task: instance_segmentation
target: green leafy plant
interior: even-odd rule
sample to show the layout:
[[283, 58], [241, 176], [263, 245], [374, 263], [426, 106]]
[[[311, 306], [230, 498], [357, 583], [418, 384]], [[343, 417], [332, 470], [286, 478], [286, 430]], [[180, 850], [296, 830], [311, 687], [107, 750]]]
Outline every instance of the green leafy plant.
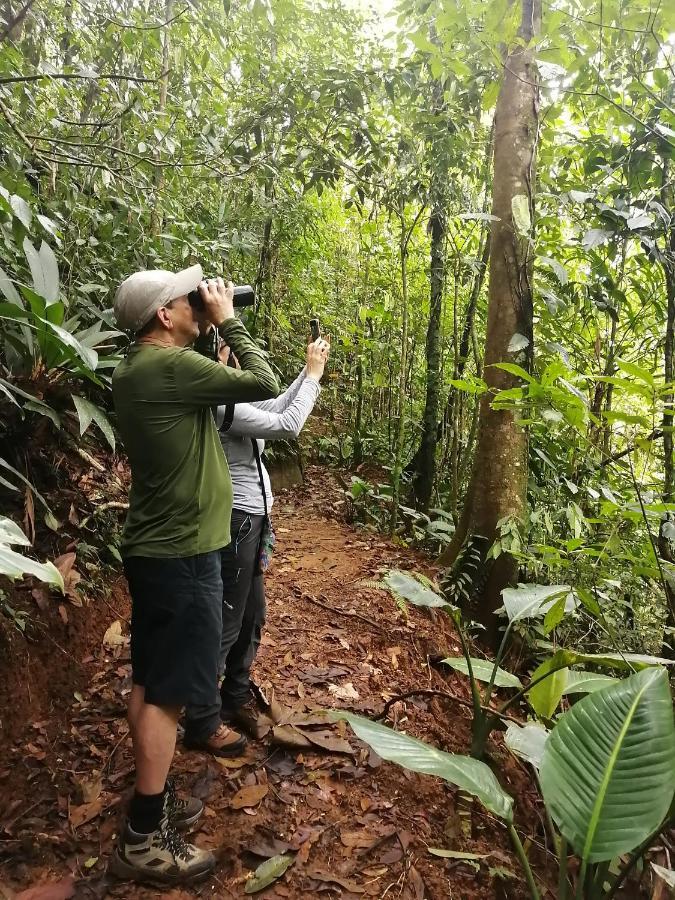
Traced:
[[[534, 765], [539, 765], [543, 796], [548, 812], [559, 829], [558, 850], [560, 865], [558, 900], [570, 900], [573, 891], [576, 900], [601, 900], [613, 897], [632, 867], [631, 859], [620, 862], [617, 858], [627, 853], [642, 853], [666, 823], [675, 793], [675, 729], [666, 669], [652, 667], [588, 695], [562, 716], [548, 736], [540, 734], [520, 741], [520, 750]], [[470, 757], [445, 753], [414, 738], [355, 715], [334, 711], [330, 717], [347, 721], [357, 735], [381, 756], [410, 770], [440, 777], [478, 799], [487, 809], [505, 821], [528, 884], [532, 900], [541, 900], [537, 882], [513, 823], [513, 801], [486, 764]], [[575, 886], [568, 879], [568, 845], [582, 860]], [[612, 860], [619, 873], [608, 878]]]
[[30, 547], [30, 541], [23, 532], [11, 519], [0, 516], [0, 574], [8, 577], [14, 580], [22, 578], [26, 575], [31, 575], [63, 591], [64, 583], [60, 572], [52, 562], [40, 563], [13, 549], [12, 546]]
[[[592, 665], [632, 672], [645, 667], [670, 664], [668, 659], [639, 654], [622, 654], [618, 653], [590, 654], [561, 649], [543, 661], [533, 672], [526, 686], [514, 675], [501, 667], [513, 628], [518, 623], [531, 618], [545, 618], [553, 614], [562, 616], [576, 605], [575, 596], [568, 585], [520, 585], [516, 588], [507, 588], [502, 593], [507, 622], [500, 645], [494, 660], [481, 659], [471, 655], [466, 626], [458, 609], [438, 594], [428, 579], [424, 583], [406, 572], [392, 570], [385, 575], [382, 584], [397, 597], [421, 607], [442, 609], [451, 618], [459, 636], [463, 656], [448, 658], [442, 661], [470, 679], [473, 712], [471, 755], [478, 759], [484, 758], [488, 736], [515, 704], [526, 698], [536, 715], [546, 720], [551, 719], [565, 694], [580, 694], [594, 692], [614, 683], [611, 677], [590, 672], [580, 672], [570, 669], [574, 665]], [[495, 687], [516, 690], [514, 694], [494, 709], [491, 705]]]

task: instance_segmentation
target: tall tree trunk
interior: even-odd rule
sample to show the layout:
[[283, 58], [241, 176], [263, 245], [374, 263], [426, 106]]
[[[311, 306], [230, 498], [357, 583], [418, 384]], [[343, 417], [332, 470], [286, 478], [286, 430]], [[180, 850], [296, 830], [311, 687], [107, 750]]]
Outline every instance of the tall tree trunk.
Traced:
[[426, 397], [423, 418], [423, 430], [413, 483], [416, 506], [423, 511], [428, 511], [435, 480], [439, 409], [442, 383], [441, 348], [441, 324], [444, 284], [445, 209], [442, 196], [438, 193], [435, 199], [430, 219], [431, 242], [430, 259], [430, 308], [426, 339]]
[[[158, 111], [160, 125], [166, 108], [168, 92], [170, 45], [170, 25], [166, 24], [162, 30], [162, 71], [160, 85], [160, 91]], [[154, 171], [154, 192], [150, 228], [152, 234], [157, 235], [161, 232], [163, 220], [161, 199], [160, 195], [164, 185], [165, 179], [164, 169], [157, 164]], [[164, 21], [169, 24], [173, 14], [173, 0], [165, 0]], [[161, 157], [161, 151], [158, 146], [155, 152], [155, 159], [158, 164]]]
[[494, 612], [501, 604], [501, 590], [516, 579], [517, 563], [510, 553], [502, 553], [497, 560], [486, 560], [486, 553], [498, 536], [498, 522], [509, 517], [524, 518], [526, 502], [528, 438], [514, 411], [492, 409], [494, 393], [521, 385], [519, 378], [494, 367], [499, 362], [515, 362], [527, 370], [531, 364], [533, 349], [532, 274], [533, 260], [529, 236], [520, 230], [532, 231], [539, 110], [539, 82], [533, 43], [541, 23], [541, 0], [522, 0], [520, 39], [507, 53], [496, 109], [493, 189], [489, 297], [484, 376], [489, 388], [481, 399], [479, 433], [472, 475], [461, 520], [451, 545], [441, 556], [442, 564], [451, 565], [457, 561], [462, 544], [471, 545], [473, 556], [481, 555], [474, 580], [472, 615], [486, 627], [488, 641], [496, 642], [499, 626]]
[[398, 508], [400, 493], [400, 484], [402, 472], [402, 457], [405, 432], [405, 402], [407, 367], [408, 321], [408, 295], [407, 272], [408, 241], [409, 237], [406, 233], [404, 211], [401, 210], [401, 229], [399, 249], [400, 259], [401, 289], [401, 359], [398, 390], [398, 418], [395, 436], [392, 502], [390, 520], [390, 532], [394, 533], [398, 519]]
[[[479, 240], [480, 256], [480, 264], [475, 273], [469, 302], [467, 306], [461, 338], [459, 342], [459, 352], [455, 354], [453, 378], [461, 378], [469, 355], [469, 337], [472, 331], [477, 302], [481, 292], [489, 257], [489, 229], [486, 227]], [[448, 395], [443, 415], [437, 421], [435, 435], [436, 444], [442, 441], [445, 427], [453, 420], [453, 406], [455, 392], [454, 388]], [[492, 155], [494, 131], [494, 120], [490, 130], [490, 136], [486, 146], [485, 157], [481, 174], [481, 182], [487, 185]], [[419, 472], [423, 453], [424, 435], [415, 453], [405, 467], [405, 473], [409, 476]], [[457, 303], [454, 305], [454, 327], [457, 323]], [[486, 188], [483, 212], [487, 212], [487, 186]], [[443, 261], [443, 280], [447, 268], [447, 264], [444, 256]], [[442, 389], [442, 381], [438, 388]], [[444, 220], [444, 230], [447, 224]]]
[[[667, 315], [664, 354], [664, 379], [667, 389], [663, 398], [663, 438], [664, 472], [663, 501], [671, 504], [675, 499], [673, 448], [673, 435], [672, 430], [675, 425], [675, 399], [672, 386], [675, 375], [675, 225], [673, 206], [673, 191], [669, 184], [669, 160], [664, 158], [663, 163], [661, 201], [670, 214], [671, 219], [666, 241], [666, 250], [663, 267], [666, 288], [667, 306]], [[667, 540], [665, 534], [671, 524], [669, 520], [670, 516], [665, 514], [660, 524], [658, 548], [660, 556], [671, 563], [675, 561], [672, 549], [672, 542]], [[675, 627], [675, 590], [670, 579], [666, 579], [665, 585], [667, 609], [666, 624], [669, 628]], [[670, 659], [675, 655], [672, 634], [666, 633], [662, 647], [662, 654]]]
[[[669, 177], [669, 162], [664, 158], [663, 167], [663, 185], [661, 193], [662, 203], [672, 216], [667, 240], [666, 257], [663, 267], [666, 287], [667, 305], [667, 316], [664, 355], [664, 379], [667, 386], [672, 385], [675, 378], [674, 356], [675, 348], [675, 224], [672, 197], [672, 189], [668, 189]], [[672, 430], [675, 425], [675, 399], [672, 387], [668, 387], [663, 399], [663, 427], [664, 478], [663, 501], [671, 504], [675, 498], [673, 451], [673, 435]]]
[[[438, 423], [442, 384], [441, 330], [443, 299], [445, 280], [445, 251], [446, 217], [444, 184], [446, 180], [445, 170], [440, 165], [434, 141], [430, 143], [427, 150], [432, 160], [430, 231], [430, 302], [426, 341], [426, 394], [422, 425], [422, 434], [413, 477], [413, 492], [416, 507], [426, 512], [429, 507], [436, 474], [436, 451], [438, 440]], [[432, 89], [432, 103], [433, 115], [440, 121], [443, 110], [443, 84], [435, 78]], [[436, 43], [437, 37], [434, 25], [431, 29], [431, 40]]]
[[23, 25], [25, 18], [36, 0], [28, 0], [21, 4], [17, 4], [15, 9], [11, 1], [7, 0], [2, 6], [4, 23], [0, 29], [0, 41], [7, 39], [11, 41], [18, 41], [22, 38]]

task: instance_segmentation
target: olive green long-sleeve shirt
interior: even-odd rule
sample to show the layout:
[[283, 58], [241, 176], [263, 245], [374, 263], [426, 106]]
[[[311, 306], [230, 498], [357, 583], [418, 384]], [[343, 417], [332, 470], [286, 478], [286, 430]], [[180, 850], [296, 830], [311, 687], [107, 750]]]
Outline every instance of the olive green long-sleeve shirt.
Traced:
[[135, 344], [113, 373], [113, 396], [119, 428], [130, 463], [132, 476], [129, 511], [122, 536], [123, 556], [184, 557], [216, 550], [228, 545], [232, 495], [230, 474], [210, 408], [223, 403], [260, 401], [278, 396], [278, 383], [263, 355], [238, 319], [228, 319], [219, 330], [240, 361], [241, 370], [223, 366], [188, 348], [162, 347], [150, 344]]

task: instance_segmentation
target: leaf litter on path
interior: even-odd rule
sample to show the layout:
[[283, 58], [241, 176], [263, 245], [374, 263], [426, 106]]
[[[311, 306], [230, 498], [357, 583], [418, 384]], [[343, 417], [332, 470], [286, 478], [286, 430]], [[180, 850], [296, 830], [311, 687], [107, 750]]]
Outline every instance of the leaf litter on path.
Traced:
[[[382, 761], [346, 731], [329, 723], [323, 710], [336, 706], [368, 715], [379, 713], [386, 698], [424, 686], [465, 691], [465, 681], [451, 673], [442, 674], [426, 666], [427, 655], [440, 648], [446, 657], [457, 641], [449, 623], [411, 607], [406, 620], [389, 594], [362, 587], [360, 583], [393, 568], [433, 574], [423, 557], [368, 533], [359, 533], [325, 516], [339, 492], [325, 472], [309, 469], [307, 485], [275, 505], [275, 522], [285, 524], [266, 583], [268, 619], [255, 670], [256, 681], [274, 694], [288, 710], [281, 727], [295, 731], [298, 747], [276, 747], [271, 733], [262, 741], [251, 741], [241, 758], [219, 759], [185, 750], [179, 740], [172, 772], [181, 791], [199, 796], [208, 806], [193, 840], [218, 851], [217, 879], [203, 893], [224, 898], [242, 896], [245, 884], [260, 885], [250, 874], [262, 859], [272, 874], [267, 888], [277, 897], [363, 896], [381, 898], [392, 883], [401, 899], [447, 900], [450, 892], [463, 900], [498, 900], [499, 895], [487, 879], [478, 886], [464, 867], [447, 868], [454, 860], [431, 856], [426, 847], [446, 847], [445, 827], [454, 794], [434, 779], [409, 773]], [[22, 765], [17, 767], [18, 752], [0, 761], [0, 823], [9, 822], [11, 847], [38, 834], [42, 864], [30, 859], [20, 867], [0, 854], [3, 877], [15, 892], [63, 875], [64, 869], [82, 873], [81, 895], [126, 900], [197, 897], [193, 890], [157, 892], [102, 877], [133, 781], [133, 762], [124, 709], [130, 688], [129, 647], [120, 625], [129, 615], [128, 603], [119, 593], [113, 603], [116, 615], [103, 603], [70, 610], [69, 630], [87, 627], [77, 677], [68, 683], [64, 705], [39, 711], [23, 745]], [[470, 739], [464, 710], [422, 703], [397, 706], [398, 727], [445, 750], [465, 752]], [[462, 846], [470, 853], [482, 854], [498, 847], [516, 869], [504, 831], [476, 810], [472, 835]], [[537, 793], [517, 768], [512, 772], [523, 804]], [[62, 659], [45, 657], [45, 678], [61, 679]], [[329, 610], [302, 600], [303, 594], [316, 592], [318, 583]], [[519, 883], [514, 883], [508, 900], [526, 900]], [[69, 817], [72, 828], [64, 835], [63, 823]], [[357, 611], [362, 619], [339, 612]], [[382, 625], [373, 630], [368, 618]]]

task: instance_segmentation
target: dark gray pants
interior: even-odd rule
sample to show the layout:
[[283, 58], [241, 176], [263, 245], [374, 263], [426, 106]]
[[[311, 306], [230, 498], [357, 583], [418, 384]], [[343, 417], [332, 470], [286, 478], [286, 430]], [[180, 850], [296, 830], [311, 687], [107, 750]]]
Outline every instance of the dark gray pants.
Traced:
[[231, 521], [231, 543], [221, 551], [221, 573], [223, 585], [222, 623], [219, 674], [223, 680], [219, 691], [216, 683], [213, 687], [213, 701], [207, 705], [191, 705], [186, 706], [185, 723], [186, 736], [193, 740], [207, 739], [219, 726], [222, 711], [224, 716], [245, 703], [250, 697], [250, 670], [258, 649], [265, 620], [265, 601], [263, 576], [256, 573], [260, 538], [264, 517], [233, 509]]

